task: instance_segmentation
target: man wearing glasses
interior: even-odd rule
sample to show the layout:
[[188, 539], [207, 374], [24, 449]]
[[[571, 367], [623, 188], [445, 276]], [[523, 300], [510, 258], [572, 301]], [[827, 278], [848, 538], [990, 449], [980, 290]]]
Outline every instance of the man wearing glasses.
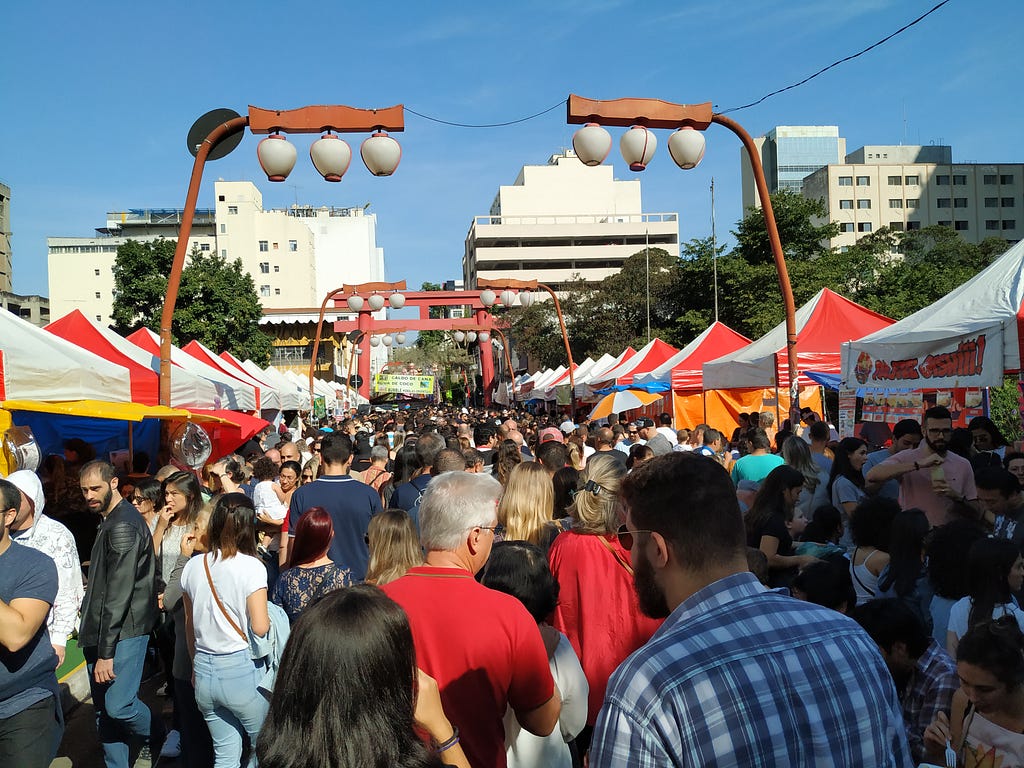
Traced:
[[718, 463], [687, 453], [673, 452], [642, 464], [624, 479], [620, 494], [625, 523], [619, 542], [630, 549], [640, 609], [650, 617], [666, 619], [647, 644], [633, 654], [612, 674], [591, 742], [590, 767], [654, 768], [671, 764], [717, 768], [805, 766], [910, 768], [912, 763], [894, 683], [874, 641], [854, 622], [837, 612], [767, 589], [748, 571], [743, 520], [729, 474]]
[[943, 525], [954, 518], [953, 507], [958, 504], [976, 505], [977, 495], [972, 466], [968, 460], [948, 450], [952, 429], [951, 415], [945, 406], [936, 406], [925, 410], [923, 421], [924, 439], [917, 448], [900, 451], [869, 470], [865, 478], [868, 483], [880, 485], [891, 479], [899, 479], [899, 503], [903, 509], [918, 507], [924, 511], [932, 527]]
[[451, 472], [436, 476], [425, 489], [419, 510], [421, 541], [426, 554], [424, 565], [410, 569], [403, 577], [381, 588], [407, 612], [412, 631], [418, 666], [437, 681], [444, 710], [452, 722], [472, 766], [506, 767], [503, 718], [510, 706], [522, 728], [540, 737], [550, 734], [557, 725], [562, 700], [552, 678], [544, 643], [536, 623], [517, 598], [483, 587], [474, 578], [488, 560], [495, 537], [503, 533], [497, 522], [497, 505], [503, 489], [489, 473]]

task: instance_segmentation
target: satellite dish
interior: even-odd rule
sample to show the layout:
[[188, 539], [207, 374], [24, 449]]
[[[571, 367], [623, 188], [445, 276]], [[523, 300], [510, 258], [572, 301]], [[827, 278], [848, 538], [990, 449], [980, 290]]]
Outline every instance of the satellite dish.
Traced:
[[212, 454], [212, 442], [205, 431], [192, 422], [186, 422], [179, 425], [172, 430], [170, 437], [170, 447], [172, 456], [180, 462], [194, 469], [200, 469]]
[[[187, 149], [193, 157], [197, 156], [199, 148], [211, 131], [219, 125], [233, 119], [240, 117], [239, 113], [227, 108], [221, 108], [212, 110], [197, 119], [188, 132], [187, 141]], [[207, 156], [207, 160], [215, 160], [224, 157], [236, 148], [243, 137], [244, 129], [240, 128], [235, 132], [224, 137], [213, 146]]]

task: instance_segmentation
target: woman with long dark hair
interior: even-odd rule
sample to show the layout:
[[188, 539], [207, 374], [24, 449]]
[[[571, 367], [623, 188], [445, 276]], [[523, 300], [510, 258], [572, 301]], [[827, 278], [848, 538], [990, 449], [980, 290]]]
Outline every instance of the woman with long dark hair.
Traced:
[[894, 500], [882, 497], [865, 498], [857, 507], [850, 521], [850, 532], [854, 546], [849, 565], [859, 606], [879, 596], [878, 581], [882, 571], [889, 563], [890, 557], [888, 552], [891, 527], [894, 519], [900, 510], [898, 503]]
[[170, 573], [179, 554], [181, 541], [187, 533], [192, 530], [203, 504], [201, 487], [196, 477], [190, 472], [179, 471], [167, 477], [163, 484], [163, 504], [160, 508], [156, 526], [153, 533], [154, 549], [157, 554], [162, 575]]
[[165, 497], [162, 484], [157, 480], [150, 478], [144, 478], [136, 484], [129, 499], [145, 520], [151, 533], [155, 532], [159, 519], [159, 513], [165, 504]]
[[744, 518], [748, 546], [761, 550], [767, 556], [769, 569], [769, 581], [774, 586], [785, 585], [791, 580], [797, 568], [816, 562], [814, 556], [794, 554], [791, 528], [796, 503], [804, 487], [806, 478], [800, 471], [787, 465], [781, 465], [772, 470], [764, 480]]
[[843, 513], [844, 523], [844, 535], [840, 543], [848, 548], [852, 548], [852, 541], [849, 530], [849, 520], [859, 503], [867, 497], [863, 467], [867, 459], [867, 446], [864, 440], [853, 437], [842, 438], [833, 451], [834, 457], [828, 485], [828, 490], [832, 505], [838, 508]]
[[381, 488], [382, 503], [387, 507], [396, 488], [411, 481], [422, 469], [422, 464], [415, 451], [415, 442], [406, 442], [396, 451], [392, 476]]
[[[254, 749], [261, 768], [306, 768], [310, 766], [337, 768], [431, 768], [447, 764], [459, 768], [470, 768], [455, 730], [443, 713], [436, 682], [417, 670], [411, 630], [404, 611], [375, 586], [359, 585], [329, 594], [306, 611], [292, 629], [283, 657], [266, 721]], [[417, 734], [417, 729], [428, 734], [435, 749], [430, 751]]]
[[[181, 577], [189, 652], [193, 659], [196, 702], [206, 721], [213, 741], [216, 768], [237, 768], [241, 759], [244, 735], [254, 744], [267, 711], [267, 700], [256, 690], [264, 671], [257, 667], [251, 655], [247, 630], [259, 637], [266, 636], [270, 628], [267, 600], [267, 571], [257, 552], [256, 535], [256, 513], [251, 499], [241, 493], [227, 493], [218, 498], [211, 515], [208, 533], [208, 554], [188, 560]], [[252, 754], [247, 765], [254, 768], [256, 756]]]
[[1018, 546], [1009, 540], [987, 537], [978, 540], [971, 548], [968, 557], [968, 595], [953, 605], [950, 611], [947, 633], [947, 651], [955, 658], [959, 642], [969, 629], [977, 625], [1005, 615], [1013, 616], [1024, 631], [1024, 614], [1012, 594], [1019, 593], [1024, 583], [1024, 562]]
[[492, 468], [492, 474], [501, 484], [503, 488], [507, 487], [510, 475], [513, 469], [524, 460], [518, 444], [513, 440], [505, 439], [498, 446]]
[[334, 535], [333, 523], [328, 512], [323, 507], [312, 507], [303, 512], [297, 523], [295, 534], [290, 543], [289, 568], [281, 573], [273, 589], [271, 600], [284, 609], [293, 623], [304, 609], [329, 592], [352, 585], [351, 571], [336, 564], [326, 555]]
[[889, 562], [881, 571], [877, 582], [879, 597], [900, 599], [918, 616], [929, 635], [933, 627], [929, 607], [933, 594], [928, 579], [925, 564], [925, 541], [930, 529], [926, 515], [918, 507], [899, 511], [894, 518], [890, 529], [888, 550]]

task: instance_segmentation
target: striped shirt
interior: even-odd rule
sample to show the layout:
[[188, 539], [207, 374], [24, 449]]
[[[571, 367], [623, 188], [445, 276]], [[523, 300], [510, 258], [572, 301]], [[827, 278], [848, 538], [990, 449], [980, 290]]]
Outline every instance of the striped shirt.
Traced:
[[912, 764], [894, 684], [874, 642], [855, 622], [836, 612], [765, 589], [752, 574], [744, 572], [726, 577], [697, 592], [677, 607], [649, 642], [626, 660], [613, 674], [595, 729], [589, 764], [597, 768], [628, 765], [634, 768], [661, 766], [753, 766], [908, 767]]

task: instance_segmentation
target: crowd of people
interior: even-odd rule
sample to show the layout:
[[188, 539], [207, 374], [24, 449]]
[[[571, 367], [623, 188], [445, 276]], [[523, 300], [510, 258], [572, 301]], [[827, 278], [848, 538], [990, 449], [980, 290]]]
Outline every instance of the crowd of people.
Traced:
[[[809, 409], [775, 428], [774, 414], [744, 414], [727, 430], [703, 424], [675, 430], [671, 415], [584, 423], [517, 410], [429, 408], [352, 415], [316, 429], [269, 430], [196, 472], [169, 463], [151, 475], [144, 456], [131, 474], [119, 473], [79, 439], [35, 472], [19, 471], [0, 481], [0, 766], [47, 767], [60, 744], [63, 720], [55, 672], [73, 635], [85, 656], [100, 746], [107, 768], [127, 768], [176, 759], [189, 768], [344, 766], [796, 766], [1024, 765], [1024, 613], [1018, 603], [1024, 579], [1024, 454], [1013, 451], [990, 419], [978, 418], [960, 432], [942, 406], [896, 424], [885, 446], [845, 437]], [[139, 697], [143, 676], [161, 673], [172, 710], [167, 719]]]

